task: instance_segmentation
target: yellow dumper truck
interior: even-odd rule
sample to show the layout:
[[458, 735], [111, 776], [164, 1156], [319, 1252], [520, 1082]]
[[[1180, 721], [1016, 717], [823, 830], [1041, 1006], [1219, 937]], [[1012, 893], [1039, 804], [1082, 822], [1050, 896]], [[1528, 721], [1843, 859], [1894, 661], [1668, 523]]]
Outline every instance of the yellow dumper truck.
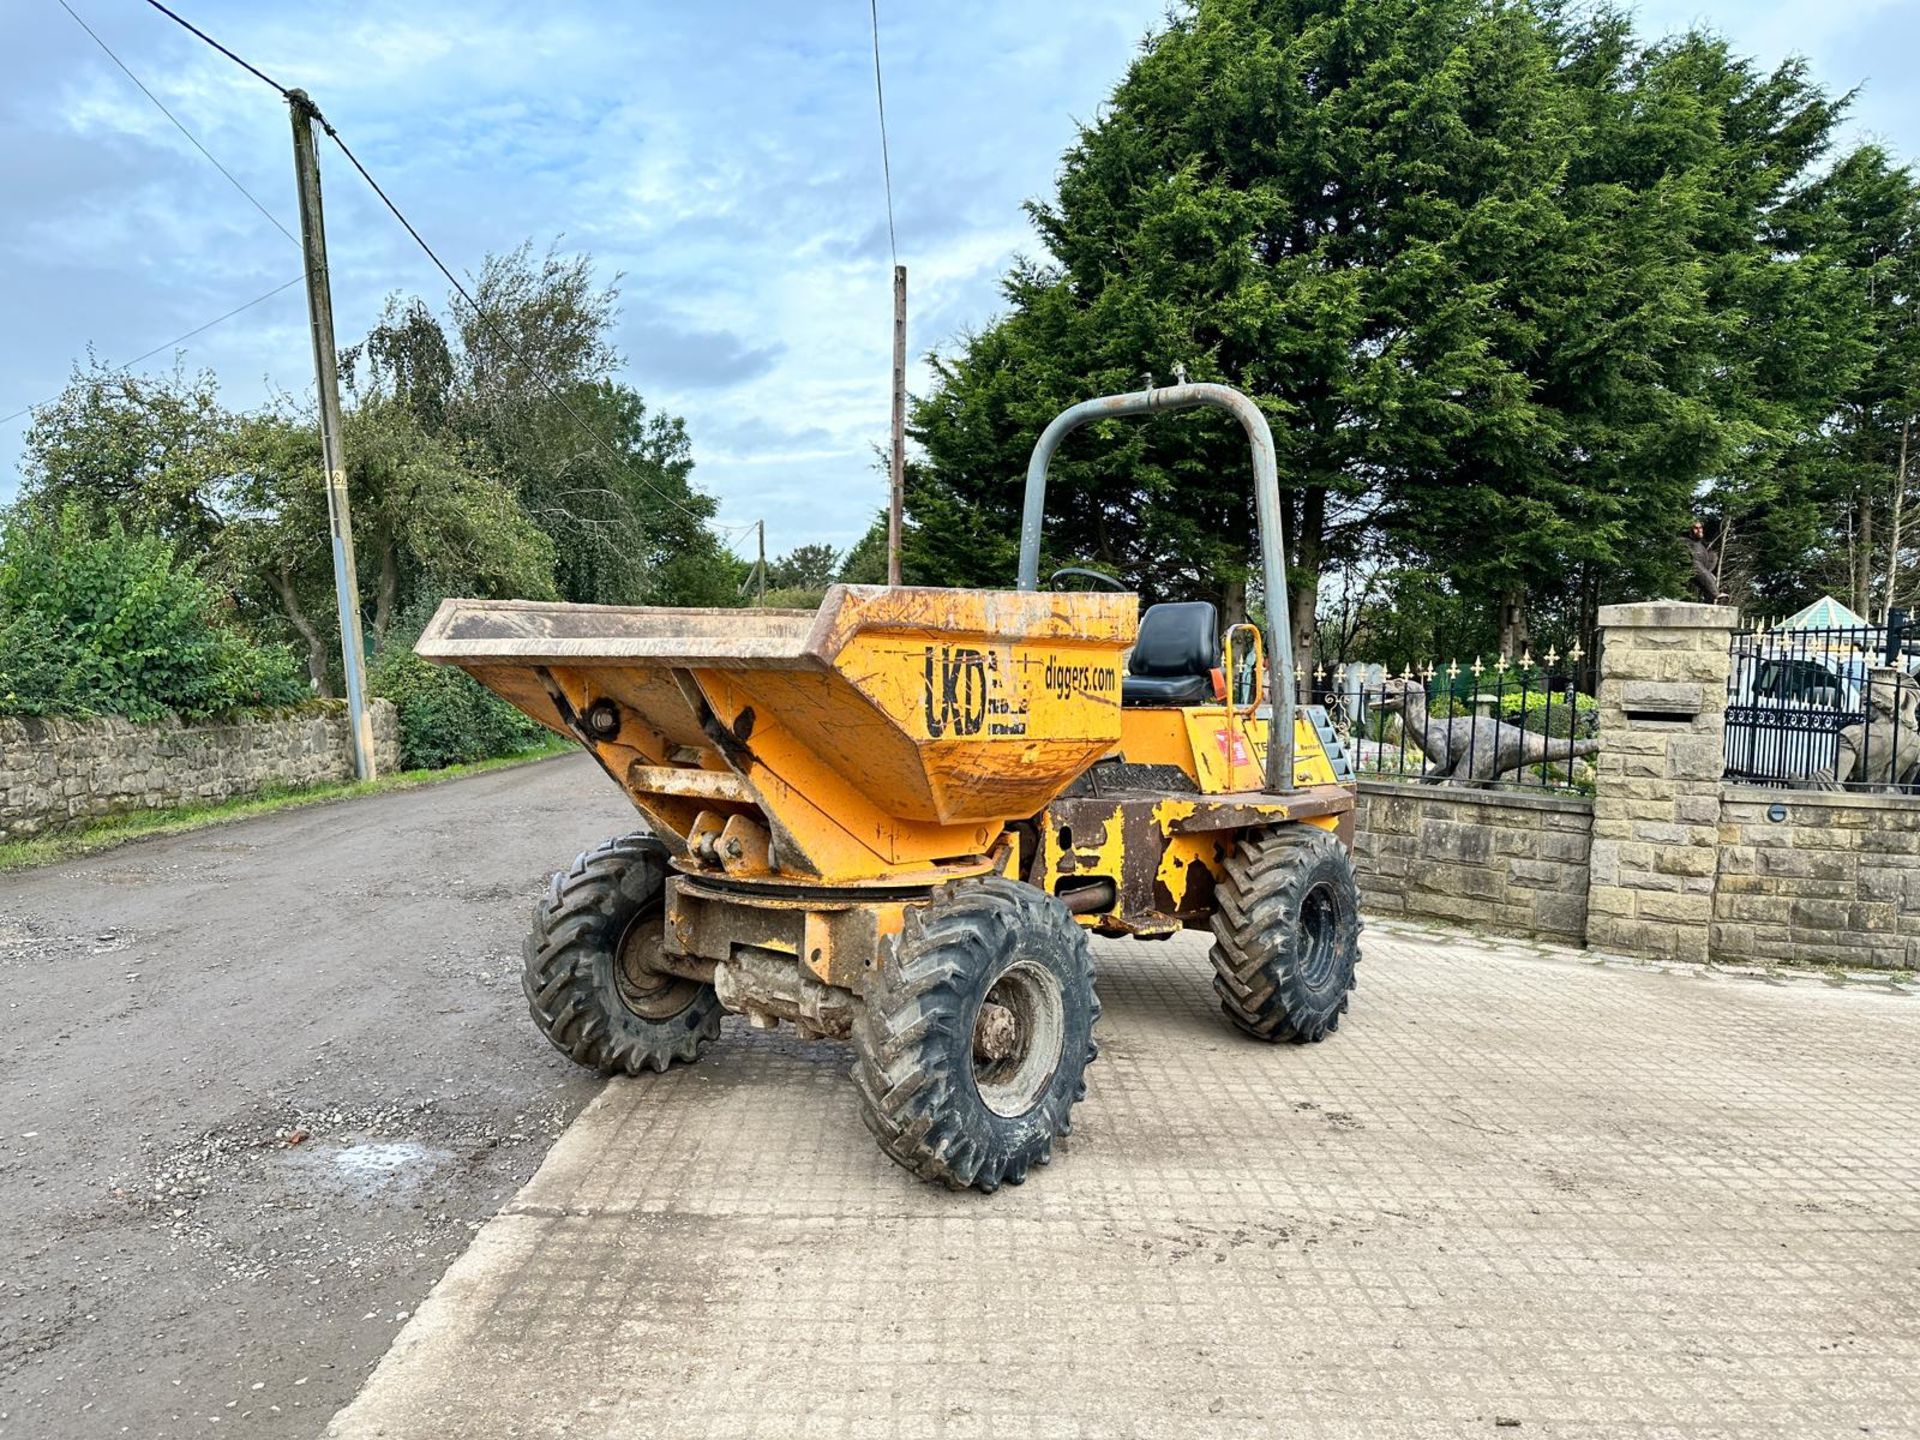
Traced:
[[1239, 418], [1252, 444], [1267, 613], [1287, 615], [1273, 444], [1264, 416], [1243, 394], [1219, 385], [1184, 384], [1085, 402], [1062, 413], [1040, 438], [1028, 474], [1019, 582], [1013, 591], [833, 586], [817, 611], [605, 607], [516, 601], [447, 600], [418, 643], [422, 657], [455, 665], [551, 729], [578, 741], [633, 802], [647, 828], [590, 851], [552, 880], [526, 944], [524, 985], [535, 1023], [570, 1058], [601, 1071], [636, 1074], [695, 1059], [718, 1034], [722, 1011], [850, 1042], [863, 1118], [888, 1155], [924, 1179], [990, 1191], [1047, 1162], [1085, 1088], [1099, 1010], [1088, 932], [1151, 939], [1211, 927], [1215, 986], [1228, 1019], [1260, 1040], [1319, 1041], [1339, 1025], [1359, 955], [1350, 767], [1323, 713], [1296, 707], [1287, 627], [1219, 626], [1208, 602], [1157, 604], [1139, 616], [1136, 597], [1091, 571], [1055, 573], [1107, 582], [1107, 592], [1037, 587], [1047, 462], [1070, 431], [1092, 420], [1213, 405]]

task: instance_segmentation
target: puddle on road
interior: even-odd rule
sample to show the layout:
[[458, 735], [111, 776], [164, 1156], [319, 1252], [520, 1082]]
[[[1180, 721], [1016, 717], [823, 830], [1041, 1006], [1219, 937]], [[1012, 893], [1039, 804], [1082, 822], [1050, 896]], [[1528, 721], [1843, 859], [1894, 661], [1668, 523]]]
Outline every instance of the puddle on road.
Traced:
[[304, 1178], [317, 1189], [325, 1189], [367, 1199], [384, 1198], [418, 1187], [451, 1157], [451, 1152], [411, 1140], [368, 1141], [342, 1146], [314, 1142], [286, 1154], [290, 1167], [304, 1173]]

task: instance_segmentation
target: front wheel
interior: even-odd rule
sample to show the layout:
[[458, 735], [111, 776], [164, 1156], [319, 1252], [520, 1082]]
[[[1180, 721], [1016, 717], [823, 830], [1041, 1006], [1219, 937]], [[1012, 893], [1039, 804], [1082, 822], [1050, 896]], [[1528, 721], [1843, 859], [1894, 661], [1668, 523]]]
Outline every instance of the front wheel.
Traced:
[[608, 1073], [638, 1074], [693, 1060], [719, 1033], [722, 1008], [713, 986], [669, 974], [648, 962], [659, 954], [664, 934], [665, 849], [650, 836], [632, 835], [612, 840], [580, 856], [569, 870], [553, 876], [524, 947], [523, 985], [534, 1022], [556, 1048], [581, 1065]]
[[867, 988], [855, 1030], [855, 1078], [865, 1122], [889, 1157], [921, 1178], [959, 1189], [1022, 1183], [1032, 1165], [1049, 1163], [1054, 1140], [1069, 1133], [1071, 1107], [1085, 1094], [1084, 1071], [1098, 1053], [1091, 1034], [1099, 1013], [1088, 935], [1059, 901], [1026, 884], [996, 877], [947, 886], [907, 914], [903, 933]]
[[1337, 1029], [1353, 985], [1361, 924], [1351, 858], [1336, 836], [1317, 827], [1296, 824], [1243, 834], [1217, 888], [1213, 920], [1215, 988], [1227, 1017], [1246, 1033], [1268, 1041], [1318, 1042]]

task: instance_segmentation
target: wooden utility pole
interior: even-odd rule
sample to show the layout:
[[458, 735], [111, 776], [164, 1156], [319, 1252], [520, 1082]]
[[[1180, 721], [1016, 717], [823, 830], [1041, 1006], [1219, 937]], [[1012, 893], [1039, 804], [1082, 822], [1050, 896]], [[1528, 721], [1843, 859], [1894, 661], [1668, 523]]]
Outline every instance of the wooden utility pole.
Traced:
[[757, 574], [758, 578], [758, 605], [764, 609], [766, 601], [766, 565], [764, 517], [757, 522], [758, 548]]
[[893, 275], [893, 294], [894, 300], [891, 399], [890, 499], [888, 517], [888, 585], [897, 587], [902, 583], [901, 566], [903, 515], [906, 342], [906, 268], [896, 263]]
[[370, 720], [366, 707], [364, 657], [347, 479], [345, 470], [335, 340], [316, 144], [312, 124], [319, 112], [304, 91], [288, 91], [291, 116], [311, 330], [313, 346], [334, 575], [356, 776], [363, 780], [375, 778], [376, 770]]

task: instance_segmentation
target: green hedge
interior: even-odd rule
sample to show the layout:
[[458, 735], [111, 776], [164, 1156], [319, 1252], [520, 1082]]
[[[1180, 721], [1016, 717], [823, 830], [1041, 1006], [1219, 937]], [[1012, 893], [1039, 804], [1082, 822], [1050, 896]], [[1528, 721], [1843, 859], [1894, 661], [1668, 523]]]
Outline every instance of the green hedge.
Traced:
[[126, 533], [117, 523], [96, 533], [76, 509], [54, 518], [13, 514], [0, 521], [0, 714], [83, 716], [112, 714], [147, 722], [172, 714], [199, 720], [251, 707], [289, 705], [309, 696], [295, 657], [284, 646], [256, 644], [232, 622], [223, 597], [158, 537]]

